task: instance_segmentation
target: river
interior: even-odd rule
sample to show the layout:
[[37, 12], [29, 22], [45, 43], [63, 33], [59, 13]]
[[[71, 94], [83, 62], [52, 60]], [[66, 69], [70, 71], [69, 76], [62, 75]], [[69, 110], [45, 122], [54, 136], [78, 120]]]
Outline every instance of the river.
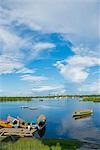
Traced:
[[[32, 99], [32, 101], [26, 102], [25, 101], [21, 102], [0, 102], [0, 118], [2, 119], [6, 119], [9, 114], [14, 117], [16, 117], [18, 116], [24, 119], [28, 122], [30, 122], [35, 118], [39, 116], [37, 115], [43, 114], [45, 115], [47, 119], [46, 126], [46, 131], [43, 137], [46, 138], [52, 138], [77, 139], [81, 140], [90, 141], [98, 143], [100, 142], [100, 103], [86, 102], [80, 101], [80, 99], [74, 99], [69, 98], [65, 99], [46, 99], [42, 101], [41, 101], [38, 99]], [[84, 109], [93, 109], [93, 115], [89, 117], [75, 120], [72, 116], [73, 112], [77, 110], [81, 110]], [[27, 109], [22, 109], [21, 106], [26, 106], [38, 108], [36, 110], [32, 110], [25, 108]]]

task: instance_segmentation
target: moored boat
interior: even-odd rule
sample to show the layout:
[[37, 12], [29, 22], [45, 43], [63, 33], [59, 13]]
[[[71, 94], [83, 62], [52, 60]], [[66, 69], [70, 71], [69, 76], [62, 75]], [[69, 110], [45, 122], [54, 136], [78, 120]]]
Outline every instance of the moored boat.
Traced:
[[7, 128], [12, 128], [12, 125], [5, 120], [0, 120], [0, 127]]
[[85, 110], [75, 111], [73, 115], [73, 117], [84, 116], [85, 115], [89, 115], [93, 114], [93, 110], [91, 109], [87, 109]]

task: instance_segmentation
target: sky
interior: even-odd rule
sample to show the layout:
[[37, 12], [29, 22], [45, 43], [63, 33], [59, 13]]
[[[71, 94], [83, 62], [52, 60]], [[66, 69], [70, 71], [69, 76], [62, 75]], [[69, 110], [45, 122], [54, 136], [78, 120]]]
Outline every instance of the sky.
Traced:
[[27, 96], [55, 94], [100, 94], [100, 42], [99, 44], [100, 36], [100, 30], [99, 26], [100, 16], [100, 0], [49, 0], [9, 0], [0, 0], [0, 96]]

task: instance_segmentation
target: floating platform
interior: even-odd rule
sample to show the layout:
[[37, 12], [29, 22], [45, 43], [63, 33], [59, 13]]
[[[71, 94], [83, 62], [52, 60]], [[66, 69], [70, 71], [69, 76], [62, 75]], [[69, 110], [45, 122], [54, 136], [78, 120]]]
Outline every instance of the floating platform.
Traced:
[[[39, 117], [38, 115], [37, 121], [38, 122], [33, 125], [32, 123], [26, 123], [23, 119], [18, 117], [15, 119], [13, 117], [9, 116], [8, 117], [6, 122], [1, 120], [0, 123], [1, 123], [0, 128], [1, 126], [0, 131], [0, 136], [10, 136], [14, 135], [22, 137], [32, 137], [36, 131], [40, 132], [38, 131], [42, 132], [42, 129], [43, 131], [46, 125], [45, 122], [46, 124], [46, 117], [44, 115], [40, 115]], [[12, 124], [12, 126], [8, 126], [10, 125]]]
[[38, 129], [35, 128], [30, 130], [22, 128], [1, 128], [0, 131], [0, 136], [9, 136], [16, 135], [22, 137], [32, 137], [34, 134]]

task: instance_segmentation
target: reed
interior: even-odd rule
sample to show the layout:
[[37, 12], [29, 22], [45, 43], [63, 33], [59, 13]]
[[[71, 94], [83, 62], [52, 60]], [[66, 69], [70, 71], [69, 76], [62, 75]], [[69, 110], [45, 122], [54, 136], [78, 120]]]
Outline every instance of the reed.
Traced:
[[0, 102], [7, 101], [31, 101], [32, 99], [32, 97], [8, 97], [4, 96], [6, 97], [0, 97]]
[[100, 97], [85, 97], [84, 96], [83, 101], [89, 101], [96, 102], [100, 102]]
[[5, 150], [12, 150], [10, 149], [14, 150], [12, 149], [17, 150], [66, 150], [64, 149], [69, 150], [75, 150], [81, 146], [82, 144], [83, 143], [77, 140], [71, 140], [55, 139], [44, 139], [38, 140], [40, 139], [26, 138], [19, 138], [12, 142], [11, 140], [5, 139], [0, 140], [0, 149]]

